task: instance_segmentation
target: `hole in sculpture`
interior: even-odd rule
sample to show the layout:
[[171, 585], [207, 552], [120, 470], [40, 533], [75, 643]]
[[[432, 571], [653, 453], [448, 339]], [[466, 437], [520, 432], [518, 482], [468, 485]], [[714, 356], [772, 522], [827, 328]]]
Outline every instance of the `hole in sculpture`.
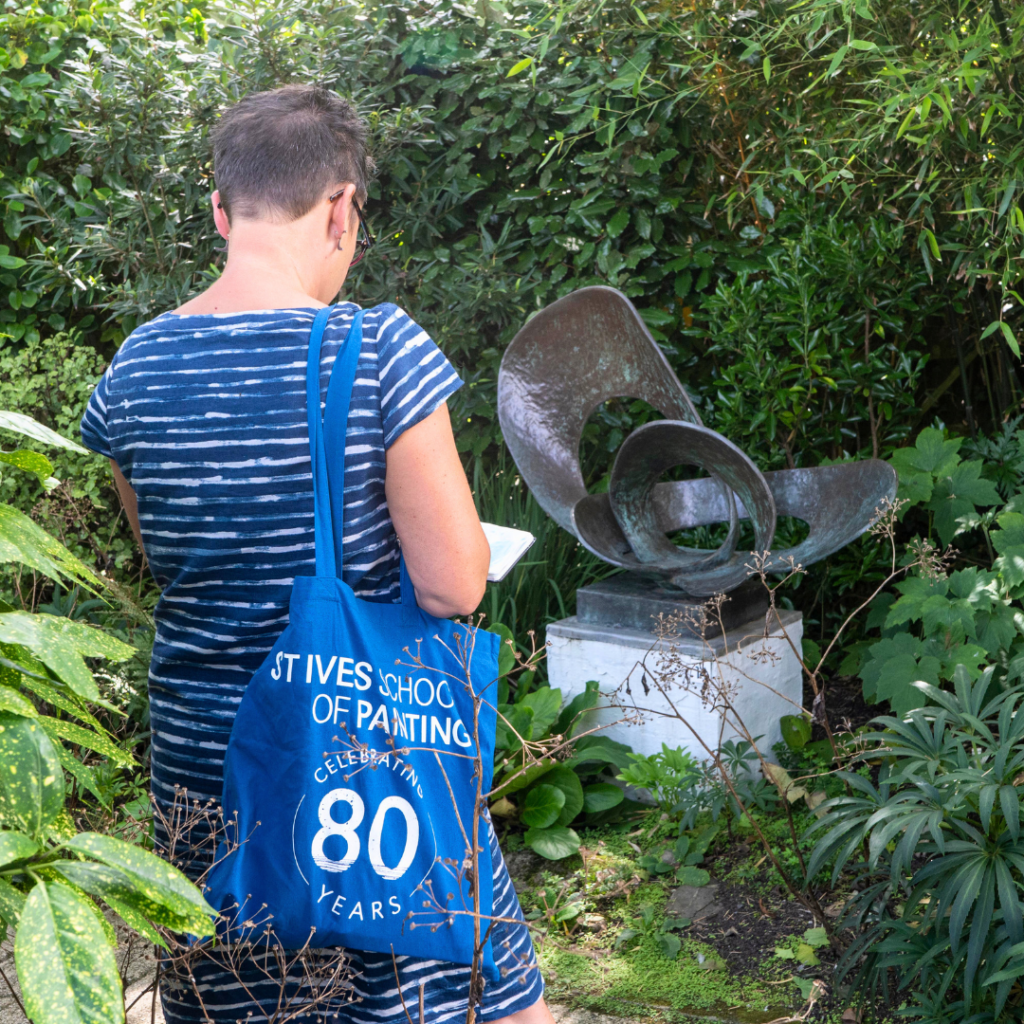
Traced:
[[[644, 400], [623, 396], [607, 399], [590, 415], [582, 432], [579, 453], [580, 464], [585, 484], [590, 494], [607, 492], [610, 473], [620, 446], [627, 436], [639, 427], [651, 421], [664, 419], [663, 414]], [[692, 466], [680, 465], [666, 473], [665, 479], [674, 481], [694, 478], [705, 474]]]

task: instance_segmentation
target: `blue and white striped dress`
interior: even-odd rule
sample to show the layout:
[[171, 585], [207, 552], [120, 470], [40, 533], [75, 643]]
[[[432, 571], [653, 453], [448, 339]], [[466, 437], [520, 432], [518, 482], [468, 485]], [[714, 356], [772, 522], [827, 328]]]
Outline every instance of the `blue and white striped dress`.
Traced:
[[[92, 395], [80, 428], [86, 447], [115, 460], [136, 494], [145, 552], [162, 593], [155, 612], [156, 632], [149, 682], [152, 731], [152, 789], [158, 808], [169, 813], [181, 788], [199, 802], [220, 801], [224, 755], [234, 717], [247, 683], [286, 626], [292, 580], [315, 572], [312, 481], [305, 404], [305, 368], [309, 333], [316, 309], [294, 309], [187, 316], [163, 314], [128, 336]], [[385, 451], [402, 433], [435, 411], [462, 383], [430, 337], [402, 309], [386, 303], [367, 311], [346, 436], [343, 577], [363, 599], [388, 603], [399, 600], [399, 545], [386, 507]], [[195, 972], [197, 993], [167, 977], [161, 987], [169, 1024], [267, 1019], [279, 1000], [280, 984], [271, 978], [244, 985], [214, 962]], [[534, 1004], [544, 991], [528, 934], [524, 926], [498, 926], [493, 943], [498, 966], [508, 971], [500, 984], [487, 986], [477, 1019], [494, 1020]], [[466, 1016], [469, 969], [440, 962], [399, 958], [403, 995], [415, 1007], [422, 982], [429, 1024]], [[353, 952], [360, 974], [353, 985], [358, 1001], [334, 1008], [326, 1015], [364, 1024], [406, 1020], [390, 956]], [[358, 306], [344, 302], [330, 316], [321, 348], [321, 404], [325, 401], [331, 370]], [[492, 832], [496, 916], [522, 918], [519, 904]], [[208, 865], [206, 852], [185, 865], [195, 877]]]

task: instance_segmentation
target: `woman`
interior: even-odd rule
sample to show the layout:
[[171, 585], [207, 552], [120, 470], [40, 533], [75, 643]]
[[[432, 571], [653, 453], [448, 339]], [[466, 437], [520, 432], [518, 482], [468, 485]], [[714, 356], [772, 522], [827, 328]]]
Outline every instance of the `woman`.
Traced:
[[[179, 800], [220, 802], [225, 748], [245, 685], [287, 624], [289, 592], [295, 575], [314, 575], [313, 508], [304, 382], [307, 344], [313, 316], [337, 295], [351, 265], [364, 256], [371, 240], [363, 220], [368, 166], [363, 125], [346, 102], [322, 88], [291, 86], [245, 98], [225, 113], [214, 132], [213, 220], [229, 247], [223, 275], [204, 293], [137, 329], [123, 344], [93, 395], [81, 426], [85, 444], [108, 457], [132, 528], [162, 589], [150, 676], [153, 798], [161, 817]], [[421, 609], [440, 617], [471, 614], [484, 593], [489, 552], [453, 440], [446, 400], [462, 383], [435, 344], [401, 309], [386, 303], [367, 311], [346, 437], [344, 579], [365, 600], [396, 602], [399, 594], [399, 542]], [[470, 969], [436, 961], [399, 958], [401, 994], [392, 957], [352, 951], [355, 1003], [311, 1008], [311, 1015], [374, 1023], [405, 1019], [404, 1001], [415, 1008], [422, 988], [427, 1022], [466, 1017]], [[264, 1020], [275, 1011], [283, 984], [255, 963], [247, 978], [205, 960], [194, 968], [195, 983], [171, 976], [160, 983], [168, 1022]], [[529, 936], [523, 926], [509, 926], [494, 936], [495, 957], [507, 976], [484, 989], [476, 1019], [550, 1024]], [[358, 306], [342, 302], [329, 318], [321, 353], [321, 401], [336, 356]], [[522, 918], [518, 902], [492, 834], [495, 915]], [[210, 862], [197, 841], [185, 866], [196, 878]], [[169, 843], [158, 820], [157, 842]]]

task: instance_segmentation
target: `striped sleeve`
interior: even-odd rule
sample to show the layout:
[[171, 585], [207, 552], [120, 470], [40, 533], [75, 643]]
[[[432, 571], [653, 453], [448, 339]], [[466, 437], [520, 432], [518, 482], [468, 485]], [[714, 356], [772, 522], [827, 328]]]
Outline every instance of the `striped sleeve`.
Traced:
[[463, 383], [447, 359], [425, 330], [400, 308], [390, 304], [382, 307], [383, 315], [377, 333], [377, 346], [381, 409], [385, 448], [389, 448], [401, 434], [430, 415], [460, 387]]
[[84, 446], [95, 452], [108, 458], [113, 458], [108, 431], [108, 397], [110, 377], [113, 364], [110, 365], [100, 379], [90, 399], [80, 424], [80, 433]]

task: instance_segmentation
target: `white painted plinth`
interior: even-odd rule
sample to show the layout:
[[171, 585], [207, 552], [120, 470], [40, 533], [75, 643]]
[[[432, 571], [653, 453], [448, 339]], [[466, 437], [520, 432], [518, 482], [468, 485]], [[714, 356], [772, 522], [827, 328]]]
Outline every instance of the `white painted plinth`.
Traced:
[[[561, 688], [565, 702], [584, 689], [588, 680], [597, 680], [603, 695], [602, 706], [587, 715], [584, 727], [608, 726], [602, 733], [645, 754], [660, 752], [663, 742], [671, 748], [683, 747], [700, 761], [709, 756], [690, 730], [675, 717], [665, 717], [657, 712], [672, 713], [669, 699], [710, 748], [717, 749], [726, 740], [744, 738], [734, 718], [741, 718], [751, 736], [763, 736], [757, 747], [770, 758], [772, 746], [782, 739], [778, 720], [784, 715], [798, 713], [803, 700], [800, 662], [782, 630], [799, 650], [802, 633], [802, 614], [782, 610], [769, 638], [765, 641], [763, 617], [708, 641], [684, 639], [663, 642], [653, 634], [579, 622], [575, 616], [554, 623], [547, 628], [549, 681], [552, 687]], [[701, 699], [700, 690], [710, 678], [714, 690], [719, 679], [726, 682], [734, 715]], [[638, 725], [621, 721], [627, 709], [642, 720]], [[659, 678], [667, 693], [663, 694], [652, 681]], [[646, 672], [649, 692], [645, 694], [641, 678]], [[623, 685], [629, 679], [629, 694]]]

